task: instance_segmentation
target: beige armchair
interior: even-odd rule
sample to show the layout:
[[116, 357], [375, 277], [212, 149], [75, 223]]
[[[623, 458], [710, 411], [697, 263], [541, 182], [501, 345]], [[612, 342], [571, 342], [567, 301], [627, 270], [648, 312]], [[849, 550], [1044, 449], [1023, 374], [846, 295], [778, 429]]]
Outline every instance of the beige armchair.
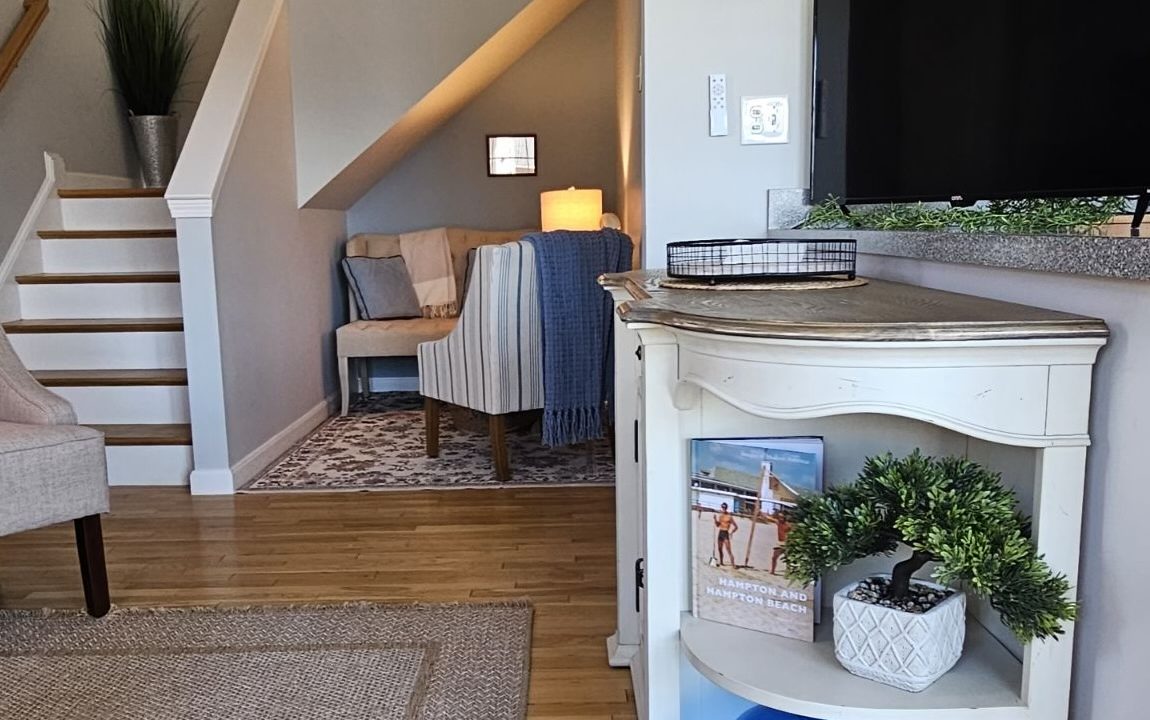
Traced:
[[525, 240], [496, 246], [484, 246], [477, 249], [473, 272], [475, 278], [469, 287], [458, 324], [444, 339], [419, 344], [418, 351], [420, 392], [425, 398], [426, 449], [428, 457], [437, 457], [439, 450], [439, 415], [442, 402], [487, 414], [493, 461], [497, 479], [504, 483], [511, 478], [506, 442], [506, 418], [509, 414], [544, 408], [541, 313], [533, 245]]
[[[420, 343], [441, 339], [449, 334], [457, 323], [457, 318], [409, 318], [385, 320], [366, 320], [359, 318], [356, 304], [349, 291], [348, 295], [350, 322], [338, 329], [336, 335], [337, 359], [341, 390], [341, 415], [347, 415], [353, 382], [358, 393], [367, 392], [367, 361], [374, 357], [398, 357], [415, 356]], [[469, 251], [480, 246], [501, 244], [519, 239], [530, 230], [500, 231], [447, 228], [457, 290], [462, 294], [464, 288]], [[390, 257], [400, 255], [399, 235], [358, 234], [346, 243], [346, 257]]]
[[96, 618], [105, 615], [110, 607], [100, 516], [109, 509], [104, 439], [99, 431], [76, 425], [76, 416], [69, 403], [41, 386], [23, 366], [4, 333], [0, 330], [0, 536], [73, 520], [87, 611]]

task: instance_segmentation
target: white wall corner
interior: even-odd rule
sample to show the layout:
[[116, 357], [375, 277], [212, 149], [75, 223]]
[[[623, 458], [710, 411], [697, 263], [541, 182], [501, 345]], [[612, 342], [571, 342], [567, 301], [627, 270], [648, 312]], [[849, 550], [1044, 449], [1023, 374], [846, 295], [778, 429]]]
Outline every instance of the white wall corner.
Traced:
[[303, 415], [232, 466], [233, 489], [239, 489], [257, 477], [273, 463], [334, 414], [338, 397], [333, 393], [314, 406]]

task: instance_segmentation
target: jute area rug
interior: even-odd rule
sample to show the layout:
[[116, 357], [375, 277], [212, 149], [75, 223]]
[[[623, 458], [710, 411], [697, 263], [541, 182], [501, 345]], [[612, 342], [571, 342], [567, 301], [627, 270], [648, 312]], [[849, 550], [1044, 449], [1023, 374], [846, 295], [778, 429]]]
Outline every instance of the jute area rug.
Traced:
[[614, 481], [614, 467], [607, 442], [599, 442], [590, 447], [545, 448], [537, 431], [507, 434], [512, 479], [505, 484], [496, 479], [487, 433], [460, 431], [446, 412], [441, 419], [440, 450], [439, 458], [426, 457], [422, 399], [417, 393], [379, 393], [355, 404], [347, 416], [331, 418], [240, 492], [299, 490], [391, 490], [561, 486], [584, 485], [611, 485]]
[[525, 717], [532, 610], [526, 603], [439, 605], [370, 605], [231, 609], [117, 610], [100, 621], [75, 612], [0, 611], [0, 718], [15, 720], [222, 720], [520, 720]]

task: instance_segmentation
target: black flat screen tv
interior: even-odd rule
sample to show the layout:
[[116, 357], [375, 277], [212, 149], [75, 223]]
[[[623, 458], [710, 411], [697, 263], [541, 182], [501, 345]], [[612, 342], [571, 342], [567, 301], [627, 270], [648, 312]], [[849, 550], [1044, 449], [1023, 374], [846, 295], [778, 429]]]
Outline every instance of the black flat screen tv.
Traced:
[[844, 204], [949, 200], [959, 202], [1008, 198], [1134, 194], [1150, 188], [1150, 45], [1150, 0], [816, 0], [815, 97], [812, 167], [812, 197], [817, 203], [832, 196]]

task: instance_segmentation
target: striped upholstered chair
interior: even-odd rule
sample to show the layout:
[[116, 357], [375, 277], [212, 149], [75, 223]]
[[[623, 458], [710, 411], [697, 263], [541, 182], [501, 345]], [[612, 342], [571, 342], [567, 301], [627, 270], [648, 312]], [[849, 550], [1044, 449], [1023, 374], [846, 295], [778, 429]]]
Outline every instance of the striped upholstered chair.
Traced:
[[444, 339], [419, 344], [418, 355], [420, 390], [425, 399], [427, 453], [430, 458], [438, 455], [439, 413], [442, 402], [487, 414], [496, 475], [502, 482], [510, 478], [506, 444], [506, 418], [508, 414], [543, 408], [542, 336], [534, 248], [529, 242], [518, 241], [502, 245], [477, 248], [458, 325]]

